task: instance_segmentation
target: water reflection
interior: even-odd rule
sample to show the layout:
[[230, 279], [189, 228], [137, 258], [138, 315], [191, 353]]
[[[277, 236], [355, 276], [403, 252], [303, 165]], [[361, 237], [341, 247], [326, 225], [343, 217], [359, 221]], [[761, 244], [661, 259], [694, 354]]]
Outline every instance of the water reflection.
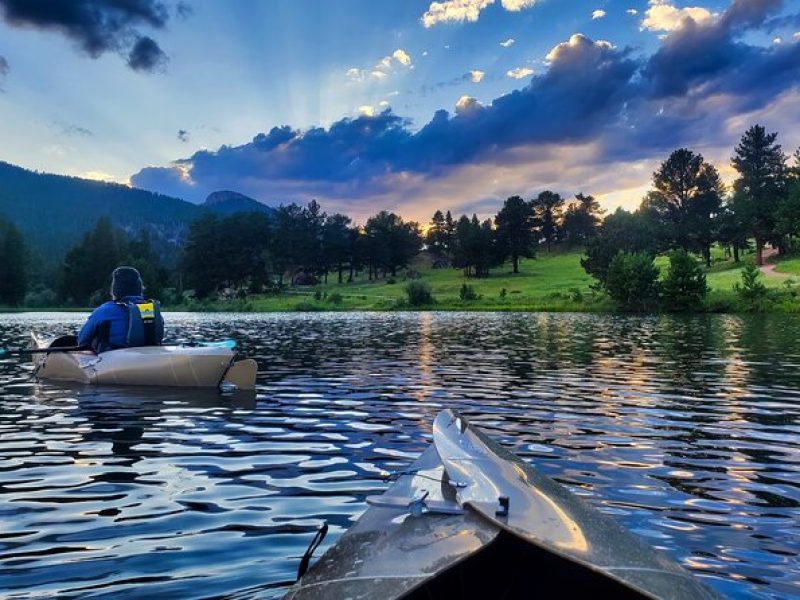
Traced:
[[[480, 427], [704, 577], [723, 593], [770, 598], [800, 594], [797, 509], [800, 504], [800, 391], [800, 318], [779, 316], [624, 317], [592, 315], [406, 314], [267, 315], [168, 315], [169, 336], [200, 339], [237, 337], [242, 351], [260, 361], [258, 396], [242, 399], [195, 391], [67, 387], [31, 383], [28, 371], [13, 358], [0, 361], [3, 410], [0, 414], [0, 589], [7, 594], [106, 594], [110, 596], [181, 596], [225, 594], [277, 597], [293, 579], [297, 562], [313, 532], [325, 521], [331, 523], [330, 544], [364, 508], [363, 497], [384, 488], [383, 473], [404, 467], [428, 444], [433, 416], [446, 405], [461, 410]], [[63, 331], [81, 322], [81, 315], [4, 315], [0, 335], [3, 345], [23, 344], [29, 329]]]

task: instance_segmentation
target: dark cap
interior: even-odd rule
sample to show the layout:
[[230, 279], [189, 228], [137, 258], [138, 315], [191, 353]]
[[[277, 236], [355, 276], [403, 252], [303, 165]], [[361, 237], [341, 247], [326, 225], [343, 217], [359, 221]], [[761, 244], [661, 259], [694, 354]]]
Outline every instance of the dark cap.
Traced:
[[128, 296], [142, 296], [144, 287], [142, 279], [138, 271], [134, 267], [121, 266], [114, 270], [112, 277], [112, 283], [111, 292], [114, 300], [118, 300]]

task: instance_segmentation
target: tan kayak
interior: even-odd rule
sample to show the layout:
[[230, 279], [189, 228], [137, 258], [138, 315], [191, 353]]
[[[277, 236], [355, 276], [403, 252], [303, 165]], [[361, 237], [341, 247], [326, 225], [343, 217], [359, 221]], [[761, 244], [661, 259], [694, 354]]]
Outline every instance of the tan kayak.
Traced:
[[[251, 359], [235, 361], [233, 351], [230, 347], [166, 345], [113, 350], [99, 354], [89, 351], [57, 352], [35, 355], [35, 377], [44, 380], [63, 381], [103, 385], [202, 387], [219, 387], [223, 389], [254, 389], [258, 363]], [[55, 339], [46, 339], [32, 334], [34, 344], [38, 348], [49, 348]]]

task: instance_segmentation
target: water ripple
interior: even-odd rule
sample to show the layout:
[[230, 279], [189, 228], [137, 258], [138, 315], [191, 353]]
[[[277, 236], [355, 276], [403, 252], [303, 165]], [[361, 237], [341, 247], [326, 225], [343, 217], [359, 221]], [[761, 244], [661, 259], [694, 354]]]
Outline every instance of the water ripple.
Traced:
[[[226, 399], [212, 392], [55, 386], [30, 381], [30, 367], [13, 358], [0, 360], [3, 409], [0, 419], [0, 590], [8, 598], [63, 596], [130, 598], [147, 597], [280, 597], [295, 576], [297, 565], [314, 531], [326, 520], [332, 529], [324, 545], [332, 543], [365, 509], [364, 498], [386, 488], [383, 474], [406, 467], [431, 440], [431, 420], [442, 407], [457, 407], [488, 433], [702, 577], [710, 585], [731, 596], [765, 598], [800, 596], [800, 369], [800, 318], [789, 316], [622, 317], [594, 315], [389, 313], [385, 314], [247, 315], [168, 314], [170, 337], [197, 340], [236, 336], [243, 352], [256, 358], [260, 366], [257, 397]], [[67, 331], [81, 322], [80, 314], [4, 315], [0, 340], [5, 347], [25, 344], [28, 330]]]

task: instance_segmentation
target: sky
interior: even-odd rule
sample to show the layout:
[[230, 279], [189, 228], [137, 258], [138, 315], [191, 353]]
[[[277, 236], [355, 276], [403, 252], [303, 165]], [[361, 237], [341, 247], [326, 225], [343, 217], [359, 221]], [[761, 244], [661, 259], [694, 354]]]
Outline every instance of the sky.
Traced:
[[729, 158], [744, 129], [757, 122], [776, 132], [787, 153], [800, 146], [800, 0], [740, 0], [702, 3], [661, 0], [309, 0], [69, 0], [0, 0], [0, 160], [37, 170], [119, 182], [199, 202], [215, 190], [235, 190], [272, 205], [317, 199], [328, 212], [343, 212], [361, 221], [383, 209], [426, 223], [435, 209], [490, 216], [510, 194], [530, 198], [547, 188], [568, 197], [579, 192], [595, 195], [607, 209], [636, 207], [649, 187], [653, 170], [677, 147], [691, 147], [717, 166], [726, 182], [734, 177]]

